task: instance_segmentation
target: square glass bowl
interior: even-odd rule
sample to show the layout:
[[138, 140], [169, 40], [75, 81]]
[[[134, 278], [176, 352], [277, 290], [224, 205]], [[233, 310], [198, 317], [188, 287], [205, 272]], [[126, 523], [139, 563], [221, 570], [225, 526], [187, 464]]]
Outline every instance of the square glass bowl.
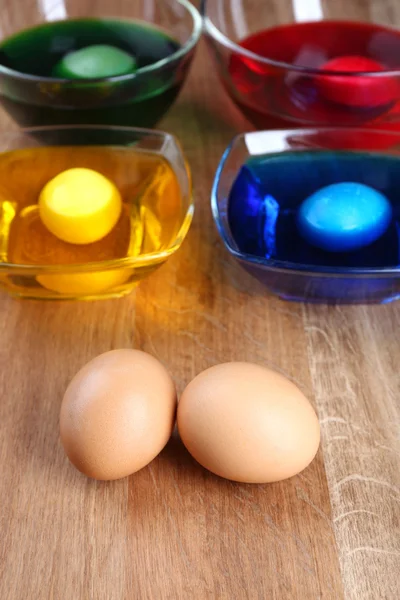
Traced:
[[[340, 258], [334, 257], [338, 264], [324, 264], [324, 256], [315, 262], [302, 260], [307, 253], [296, 255], [292, 247], [291, 260], [278, 259], [273, 253], [269, 256], [241, 251], [231, 231], [229, 218], [228, 201], [233, 186], [243, 165], [260, 156], [266, 161], [275, 158], [274, 183], [281, 181], [286, 190], [293, 186], [293, 206], [288, 208], [296, 210], [299, 205], [298, 190], [308, 188], [312, 192], [325, 185], [350, 179], [370, 186], [382, 192], [387, 188], [393, 191], [400, 189], [400, 134], [391, 132], [356, 129], [332, 129], [281, 130], [246, 133], [237, 136], [226, 150], [219, 165], [213, 185], [211, 202], [213, 215], [218, 231], [227, 250], [241, 266], [265, 285], [268, 291], [286, 300], [320, 303], [388, 303], [400, 297], [400, 240], [399, 236], [400, 196], [395, 193], [388, 195], [393, 211], [390, 233], [390, 253], [385, 251], [385, 240], [378, 246], [371, 245], [368, 249], [368, 256], [357, 264], [357, 253], [344, 266], [340, 264]], [[279, 159], [298, 156], [292, 153], [301, 153], [307, 157], [306, 168], [299, 168], [290, 178], [287, 170], [279, 171]], [[318, 168], [318, 160], [329, 152], [329, 159], [323, 168]], [[342, 157], [346, 157], [347, 171], [344, 176], [339, 166]], [[360, 153], [364, 158], [352, 172], [348, 165], [360, 158]], [[291, 239], [286, 239], [287, 247], [291, 245]], [[244, 192], [243, 201], [247, 198]]]
[[[69, 300], [88, 300], [123, 296], [130, 292], [138, 282], [154, 271], [179, 249], [190, 226], [194, 209], [192, 194], [191, 174], [179, 144], [172, 135], [159, 131], [131, 128], [84, 126], [27, 129], [15, 132], [2, 132], [0, 139], [0, 287], [17, 297], [32, 299]], [[122, 197], [121, 217], [108, 236], [97, 242], [80, 246], [63, 242], [48, 231], [39, 218], [38, 199], [43, 186], [59, 173], [71, 168], [90, 168], [104, 175], [116, 185]]]

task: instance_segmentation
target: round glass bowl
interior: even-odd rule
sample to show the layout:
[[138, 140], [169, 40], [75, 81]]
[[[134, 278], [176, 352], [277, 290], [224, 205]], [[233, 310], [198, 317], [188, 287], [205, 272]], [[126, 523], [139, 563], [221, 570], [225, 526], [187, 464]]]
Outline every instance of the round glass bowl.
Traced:
[[[227, 251], [243, 267], [265, 285], [268, 291], [286, 300], [320, 303], [386, 303], [400, 298], [400, 246], [399, 225], [400, 203], [397, 191], [400, 185], [400, 137], [399, 133], [352, 128], [340, 129], [326, 128], [264, 131], [242, 134], [235, 138], [224, 154], [216, 174], [211, 197], [213, 215], [220, 235]], [[322, 187], [348, 179], [367, 185], [385, 194], [392, 204], [393, 218], [389, 228], [382, 238], [364, 249], [345, 255], [326, 253], [312, 248], [302, 240], [296, 226], [296, 216], [299, 207], [306, 197]]]
[[[190, 170], [179, 145], [172, 135], [158, 131], [132, 128], [81, 126], [56, 128], [26, 129], [19, 132], [1, 132], [0, 148], [0, 287], [19, 298], [65, 300], [89, 300], [122, 296], [128, 293], [145, 277], [152, 273], [179, 249], [189, 229], [194, 211]], [[63, 242], [48, 232], [39, 218], [38, 199], [43, 186], [57, 174], [70, 168], [90, 168], [101, 173], [116, 185], [122, 197], [122, 212], [117, 224], [106, 237], [95, 243], [77, 246]], [[9, 175], [2, 178], [2, 170]]]
[[[341, 2], [337, 0], [311, 1], [280, 0], [275, 2], [260, 2], [256, 0], [203, 0], [202, 7], [206, 37], [222, 82], [233, 100], [254, 126], [259, 129], [282, 128], [297, 126], [376, 126], [388, 128], [400, 127], [400, 30], [391, 28], [390, 13], [382, 10], [379, 0], [368, 2]], [[371, 23], [371, 15], [376, 16], [376, 22]]]
[[[95, 0], [88, 3], [69, 0], [50, 2], [39, 0], [20, 0], [7, 3], [0, 14], [0, 102], [17, 123], [25, 127], [70, 124], [86, 124], [153, 127], [167, 111], [175, 99], [186, 77], [198, 41], [202, 31], [201, 17], [189, 0], [137, 0], [133, 2], [120, 2], [116, 6], [109, 0]], [[17, 59], [25, 61], [28, 53], [34, 54], [38, 47], [47, 48], [60, 56], [74, 49], [74, 20], [84, 20], [104, 24], [105, 37], [103, 41], [96, 39], [93, 43], [107, 43], [107, 20], [113, 20], [112, 35], [124, 43], [124, 35], [128, 37], [130, 46], [137, 44], [142, 61], [135, 72], [101, 79], [60, 79], [56, 77], [25, 73], [13, 68]], [[46, 38], [47, 34], [25, 39], [25, 48], [21, 46], [6, 53], [5, 46], [13, 36], [31, 28], [43, 25], [58, 32]], [[154, 48], [165, 43], [165, 36], [175, 44], [168, 55], [150, 62], [146, 59], [147, 55], [153, 56]], [[133, 43], [129, 37], [131, 24], [137, 24]], [[89, 39], [90, 29], [82, 35], [82, 39]]]

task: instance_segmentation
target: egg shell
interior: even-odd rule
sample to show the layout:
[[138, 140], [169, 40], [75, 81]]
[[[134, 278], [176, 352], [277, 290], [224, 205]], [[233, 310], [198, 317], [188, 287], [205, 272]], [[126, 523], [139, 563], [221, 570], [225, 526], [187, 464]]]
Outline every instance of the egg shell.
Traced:
[[85, 365], [73, 378], [66, 391], [62, 402], [60, 416], [60, 431], [62, 444], [68, 457], [78, 470], [90, 477], [102, 480], [114, 480], [132, 474], [145, 466], [155, 458], [167, 443], [174, 427], [176, 410], [176, 390], [173, 380], [163, 365], [147, 353], [130, 349], [119, 349], [102, 354]]
[[372, 243], [381, 237], [389, 227], [392, 217], [392, 208], [388, 199], [378, 191], [366, 185], [355, 182], [342, 182], [329, 185], [320, 189], [306, 199], [299, 208], [297, 214], [297, 224], [299, 232], [305, 240], [316, 247], [332, 252], [343, 252], [356, 250]]
[[71, 168], [60, 173], [53, 178], [43, 187], [38, 200], [41, 221], [48, 230], [59, 239], [72, 244], [89, 244], [100, 240], [110, 233], [119, 220], [122, 210], [122, 199], [120, 193], [115, 184], [99, 172], [86, 168]]
[[56, 77], [68, 79], [93, 79], [119, 76], [133, 73], [137, 70], [135, 58], [126, 52], [116, 47], [104, 44], [98, 44], [85, 47], [69, 53], [64, 56], [54, 69], [53, 74]]
[[177, 418], [180, 436], [189, 453], [203, 466], [215, 474], [234, 481], [249, 483], [263, 483], [279, 481], [296, 475], [309, 465], [318, 450], [320, 439], [320, 428], [316, 414], [310, 403], [296, 386], [282, 375], [259, 365], [238, 362], [218, 365], [210, 368], [198, 375], [185, 389], [179, 402]]
[[[350, 55], [337, 57], [328, 61], [321, 67], [321, 71], [338, 72], [338, 76], [330, 74], [322, 75], [318, 78], [318, 84], [321, 92], [329, 101], [355, 108], [371, 108], [388, 105], [397, 99], [400, 91], [396, 77], [386, 74], [382, 77], [375, 74], [386, 70], [383, 65], [367, 57]], [[359, 74], [361, 73], [374, 73], [371, 75]]]

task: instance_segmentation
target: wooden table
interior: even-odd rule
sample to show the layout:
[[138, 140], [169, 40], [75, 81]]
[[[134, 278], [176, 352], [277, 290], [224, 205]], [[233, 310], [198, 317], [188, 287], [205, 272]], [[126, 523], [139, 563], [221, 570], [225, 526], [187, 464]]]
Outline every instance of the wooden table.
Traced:
[[[285, 303], [273, 297], [231, 261], [219, 241], [211, 217], [209, 199], [213, 175], [223, 149], [236, 132], [250, 127], [228, 100], [217, 81], [205, 49], [201, 45], [188, 85], [162, 126], [180, 137], [194, 172], [197, 212], [188, 238], [178, 255], [126, 299], [91, 304], [20, 302], [1, 294], [0, 349], [0, 596], [1, 600], [275, 600], [399, 600], [400, 594], [399, 358], [400, 304], [376, 307], [327, 307]], [[315, 461], [305, 472], [286, 482], [260, 487], [225, 482], [202, 469], [189, 457], [176, 436], [153, 463], [134, 476], [112, 483], [90, 481], [71, 468], [59, 442], [58, 419], [61, 396], [72, 375], [88, 360], [101, 352], [120, 347], [140, 348], [158, 357], [172, 370], [180, 392], [196, 373], [216, 363], [232, 360], [247, 360], [270, 366], [296, 382], [317, 408], [322, 428], [322, 446]], [[10, 123], [2, 114], [2, 127]]]

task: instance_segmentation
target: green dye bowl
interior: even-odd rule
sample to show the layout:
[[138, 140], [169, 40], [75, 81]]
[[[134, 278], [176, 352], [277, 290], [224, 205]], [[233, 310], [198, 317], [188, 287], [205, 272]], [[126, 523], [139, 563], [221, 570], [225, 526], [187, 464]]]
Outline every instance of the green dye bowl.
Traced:
[[76, 2], [67, 13], [43, 15], [41, 0], [36, 0], [37, 7], [32, 20], [31, 0], [20, 0], [17, 6], [10, 2], [0, 16], [0, 102], [13, 119], [22, 126], [33, 126], [75, 124], [89, 124], [152, 127], [162, 118], [176, 98], [186, 78], [202, 29], [201, 16], [188, 0], [167, 0], [156, 4], [150, 12], [147, 0], [124, 4], [117, 12], [110, 7], [110, 15], [104, 13], [104, 4], [98, 0], [91, 3], [91, 17], [84, 16]]

